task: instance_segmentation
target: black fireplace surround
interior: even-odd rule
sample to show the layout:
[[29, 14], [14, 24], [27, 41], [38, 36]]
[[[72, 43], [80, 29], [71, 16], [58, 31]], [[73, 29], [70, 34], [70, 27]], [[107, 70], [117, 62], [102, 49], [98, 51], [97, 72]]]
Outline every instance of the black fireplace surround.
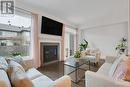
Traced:
[[41, 43], [40, 46], [41, 50], [40, 54], [41, 52], [41, 56], [42, 64], [44, 64], [49, 63], [54, 61], [59, 60], [59, 43]]

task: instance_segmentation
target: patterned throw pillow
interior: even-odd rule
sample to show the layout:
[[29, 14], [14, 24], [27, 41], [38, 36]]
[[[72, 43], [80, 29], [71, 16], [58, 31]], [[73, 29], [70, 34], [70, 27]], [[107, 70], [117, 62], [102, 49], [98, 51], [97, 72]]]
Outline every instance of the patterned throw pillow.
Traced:
[[8, 68], [8, 64], [4, 57], [0, 57], [0, 69], [7, 70]]
[[115, 71], [117, 67], [120, 63], [122, 61], [128, 58], [127, 56], [123, 54], [124, 55], [122, 55], [114, 61], [114, 62], [111, 67], [109, 71], [109, 77], [111, 77], [112, 78]]
[[126, 59], [122, 61], [118, 64], [118, 65], [114, 73], [113, 78], [116, 80], [122, 80], [129, 81], [130, 83], [130, 59]]

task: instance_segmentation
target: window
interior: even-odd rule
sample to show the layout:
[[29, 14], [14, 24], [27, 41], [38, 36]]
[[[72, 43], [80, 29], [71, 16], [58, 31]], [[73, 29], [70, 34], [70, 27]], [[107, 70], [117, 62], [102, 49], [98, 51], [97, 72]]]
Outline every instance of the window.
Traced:
[[16, 9], [16, 13], [14, 17], [0, 17], [0, 56], [14, 56], [18, 55], [25, 56], [29, 56], [30, 54], [30, 42], [31, 36], [30, 38], [31, 30], [31, 14], [20, 9]]

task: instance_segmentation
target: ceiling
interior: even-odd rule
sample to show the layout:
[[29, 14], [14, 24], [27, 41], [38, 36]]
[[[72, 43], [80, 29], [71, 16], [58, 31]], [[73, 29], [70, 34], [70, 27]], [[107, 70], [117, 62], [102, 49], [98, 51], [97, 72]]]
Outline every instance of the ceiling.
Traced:
[[95, 26], [110, 24], [115, 23], [126, 21], [128, 20], [128, 0], [17, 0], [19, 1], [25, 5], [27, 5], [38, 9], [44, 12], [52, 15], [69, 23], [74, 25], [75, 26], [79, 28], [87, 28]]

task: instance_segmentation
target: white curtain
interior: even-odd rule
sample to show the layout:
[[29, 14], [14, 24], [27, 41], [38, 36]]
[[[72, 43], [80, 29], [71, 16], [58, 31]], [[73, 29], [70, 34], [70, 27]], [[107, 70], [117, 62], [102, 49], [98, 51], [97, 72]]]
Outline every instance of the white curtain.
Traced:
[[61, 40], [61, 61], [64, 61], [65, 58], [64, 53], [64, 42], [65, 30], [65, 25], [63, 25], [63, 28]]

